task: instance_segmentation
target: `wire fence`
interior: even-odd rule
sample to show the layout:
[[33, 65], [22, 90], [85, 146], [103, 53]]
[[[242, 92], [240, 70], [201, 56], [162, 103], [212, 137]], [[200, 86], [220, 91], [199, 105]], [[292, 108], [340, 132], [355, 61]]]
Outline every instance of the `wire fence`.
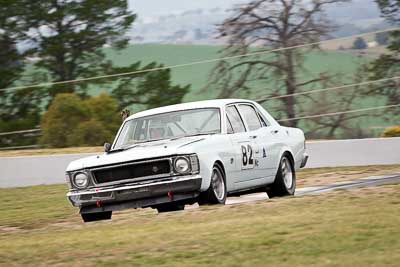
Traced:
[[[185, 63], [161, 67], [145, 69], [137, 71], [90, 77], [86, 78], [71, 80], [56, 82], [51, 82], [19, 86], [4, 88], [0, 89], [0, 91], [9, 91], [48, 86], [69, 84], [95, 80], [112, 78], [144, 73], [177, 68], [181, 68], [195, 65], [219, 62], [219, 61], [235, 59], [259, 55], [288, 50], [292, 49], [296, 49], [323, 44], [335, 41], [341, 41], [369, 35], [394, 31], [400, 30], [400, 27], [352, 35], [344, 37], [324, 40], [321, 41], [274, 49], [249, 53], [239, 55], [224, 57], [208, 59]], [[351, 88], [358, 86], [365, 86], [390, 81], [399, 80], [400, 76], [393, 77], [345, 85], [319, 89], [282, 95], [261, 97], [256, 100], [258, 102], [263, 102], [269, 100], [280, 99], [290, 97], [295, 97], [322, 92], [339, 90]], [[361, 112], [366, 112], [374, 110], [379, 110], [399, 107], [400, 103], [393, 105], [389, 105], [359, 109], [319, 114], [315, 114], [292, 118], [280, 119], [279, 122], [285, 122], [289, 121], [307, 119]], [[4, 137], [12, 135], [38, 134], [42, 133], [40, 128], [6, 132], [0, 132], [0, 137]], [[37, 145], [25, 145], [23, 146], [2, 147], [0, 150], [24, 149], [37, 148], [41, 146]]]
[[[381, 79], [351, 84], [340, 86], [319, 89], [291, 94], [288, 94], [276, 96], [272, 96], [261, 98], [254, 100], [258, 102], [263, 102], [269, 100], [280, 99], [292, 96], [293, 97], [310, 94], [322, 92], [327, 91], [331, 91], [335, 90], [352, 88], [358, 86], [364, 86], [379, 83], [396, 80], [400, 80], [400, 76], [396, 76], [394, 77]], [[19, 134], [31, 133], [40, 132], [42, 129], [29, 129], [25, 130], [7, 132], [0, 133], [0, 136], [4, 136], [8, 135]], [[298, 118], [282, 119], [278, 121], [286, 121], [293, 120], [302, 119], [303, 117]], [[396, 107], [396, 105], [392, 105], [390, 106], [385, 106], [377, 107], [378, 109], [385, 108]], [[315, 114], [313, 118], [316, 116], [322, 116], [325, 114]], [[326, 113], [329, 114], [335, 114], [333, 113]], [[375, 107], [371, 108], [375, 110]], [[345, 113], [339, 113], [342, 114], [347, 114]], [[312, 118], [307, 116], [306, 116], [308, 118]]]
[[38, 149], [42, 147], [43, 146], [37, 145], [28, 145], [26, 146], [16, 146], [4, 147], [0, 147], [0, 151], [15, 150], [32, 149]]
[[400, 27], [393, 28], [369, 32], [347, 36], [346, 37], [334, 38], [320, 41], [285, 47], [243, 54], [238, 55], [215, 58], [202, 60], [180, 64], [173, 65], [161, 67], [152, 68], [136, 71], [128, 72], [97, 76], [90, 77], [78, 79], [55, 82], [51, 82], [19, 86], [4, 88], [0, 89], [0, 91], [7, 91], [41, 87], [57, 85], [62, 85], [81, 82], [112, 78], [132, 75], [163, 70], [179, 68], [202, 64], [215, 63], [221, 61], [241, 58], [278, 52], [287, 50], [296, 49], [319, 45], [327, 43], [336, 41], [340, 41], [381, 33], [385, 33], [400, 30]]

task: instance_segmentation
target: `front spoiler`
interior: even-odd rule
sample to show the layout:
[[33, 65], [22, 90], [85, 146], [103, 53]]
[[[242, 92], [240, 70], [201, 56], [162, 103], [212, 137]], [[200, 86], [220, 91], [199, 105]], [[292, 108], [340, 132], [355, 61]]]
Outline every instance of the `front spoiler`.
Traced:
[[149, 182], [142, 184], [135, 184], [125, 185], [108, 188], [100, 188], [83, 191], [73, 192], [68, 192], [67, 197], [73, 206], [81, 207], [81, 213], [88, 213], [123, 209], [128, 208], [135, 208], [144, 207], [191, 198], [194, 198], [198, 196], [201, 185], [202, 179], [200, 175], [193, 175], [189, 176], [176, 177], [166, 180]]

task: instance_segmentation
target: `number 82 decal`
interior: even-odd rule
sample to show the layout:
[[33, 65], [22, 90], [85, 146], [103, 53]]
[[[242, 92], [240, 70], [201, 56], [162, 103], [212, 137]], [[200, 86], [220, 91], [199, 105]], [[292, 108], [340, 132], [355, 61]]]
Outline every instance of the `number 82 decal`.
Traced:
[[243, 145], [241, 146], [242, 154], [242, 169], [250, 169], [254, 168], [254, 162], [253, 149], [251, 145], [246, 145], [248, 146]]

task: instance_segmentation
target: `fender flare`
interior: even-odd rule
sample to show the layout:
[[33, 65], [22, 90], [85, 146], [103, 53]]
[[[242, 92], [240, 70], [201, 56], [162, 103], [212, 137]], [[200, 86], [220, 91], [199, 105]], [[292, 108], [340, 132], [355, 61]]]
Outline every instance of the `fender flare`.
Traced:
[[209, 187], [211, 183], [211, 176], [213, 167], [217, 164], [220, 166], [225, 178], [225, 183], [226, 181], [226, 170], [223, 161], [218, 155], [214, 155], [214, 156], [207, 160], [200, 163], [200, 173], [202, 177], [202, 182], [200, 190], [201, 192], [206, 191]]
[[277, 169], [279, 166], [280, 161], [282, 157], [286, 152], [289, 156], [289, 160], [291, 161], [293, 168], [295, 168], [295, 163], [296, 165], [294, 154], [292, 150], [289, 146], [286, 146], [282, 147], [281, 151], [280, 151], [278, 160], [277, 165]]

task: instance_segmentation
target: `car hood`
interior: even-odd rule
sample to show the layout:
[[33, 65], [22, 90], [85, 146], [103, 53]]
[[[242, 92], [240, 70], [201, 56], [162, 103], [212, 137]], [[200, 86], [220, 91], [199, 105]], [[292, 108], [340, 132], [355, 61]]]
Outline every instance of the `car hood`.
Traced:
[[139, 144], [133, 147], [123, 151], [110, 153], [105, 153], [84, 158], [71, 162], [68, 166], [66, 171], [72, 171], [81, 169], [101, 166], [105, 165], [122, 163], [137, 160], [154, 158], [166, 156], [183, 153], [191, 153], [190, 148], [190, 144], [199, 142], [211, 137], [207, 136], [200, 136], [196, 137], [188, 137], [171, 140], [163, 140]]

